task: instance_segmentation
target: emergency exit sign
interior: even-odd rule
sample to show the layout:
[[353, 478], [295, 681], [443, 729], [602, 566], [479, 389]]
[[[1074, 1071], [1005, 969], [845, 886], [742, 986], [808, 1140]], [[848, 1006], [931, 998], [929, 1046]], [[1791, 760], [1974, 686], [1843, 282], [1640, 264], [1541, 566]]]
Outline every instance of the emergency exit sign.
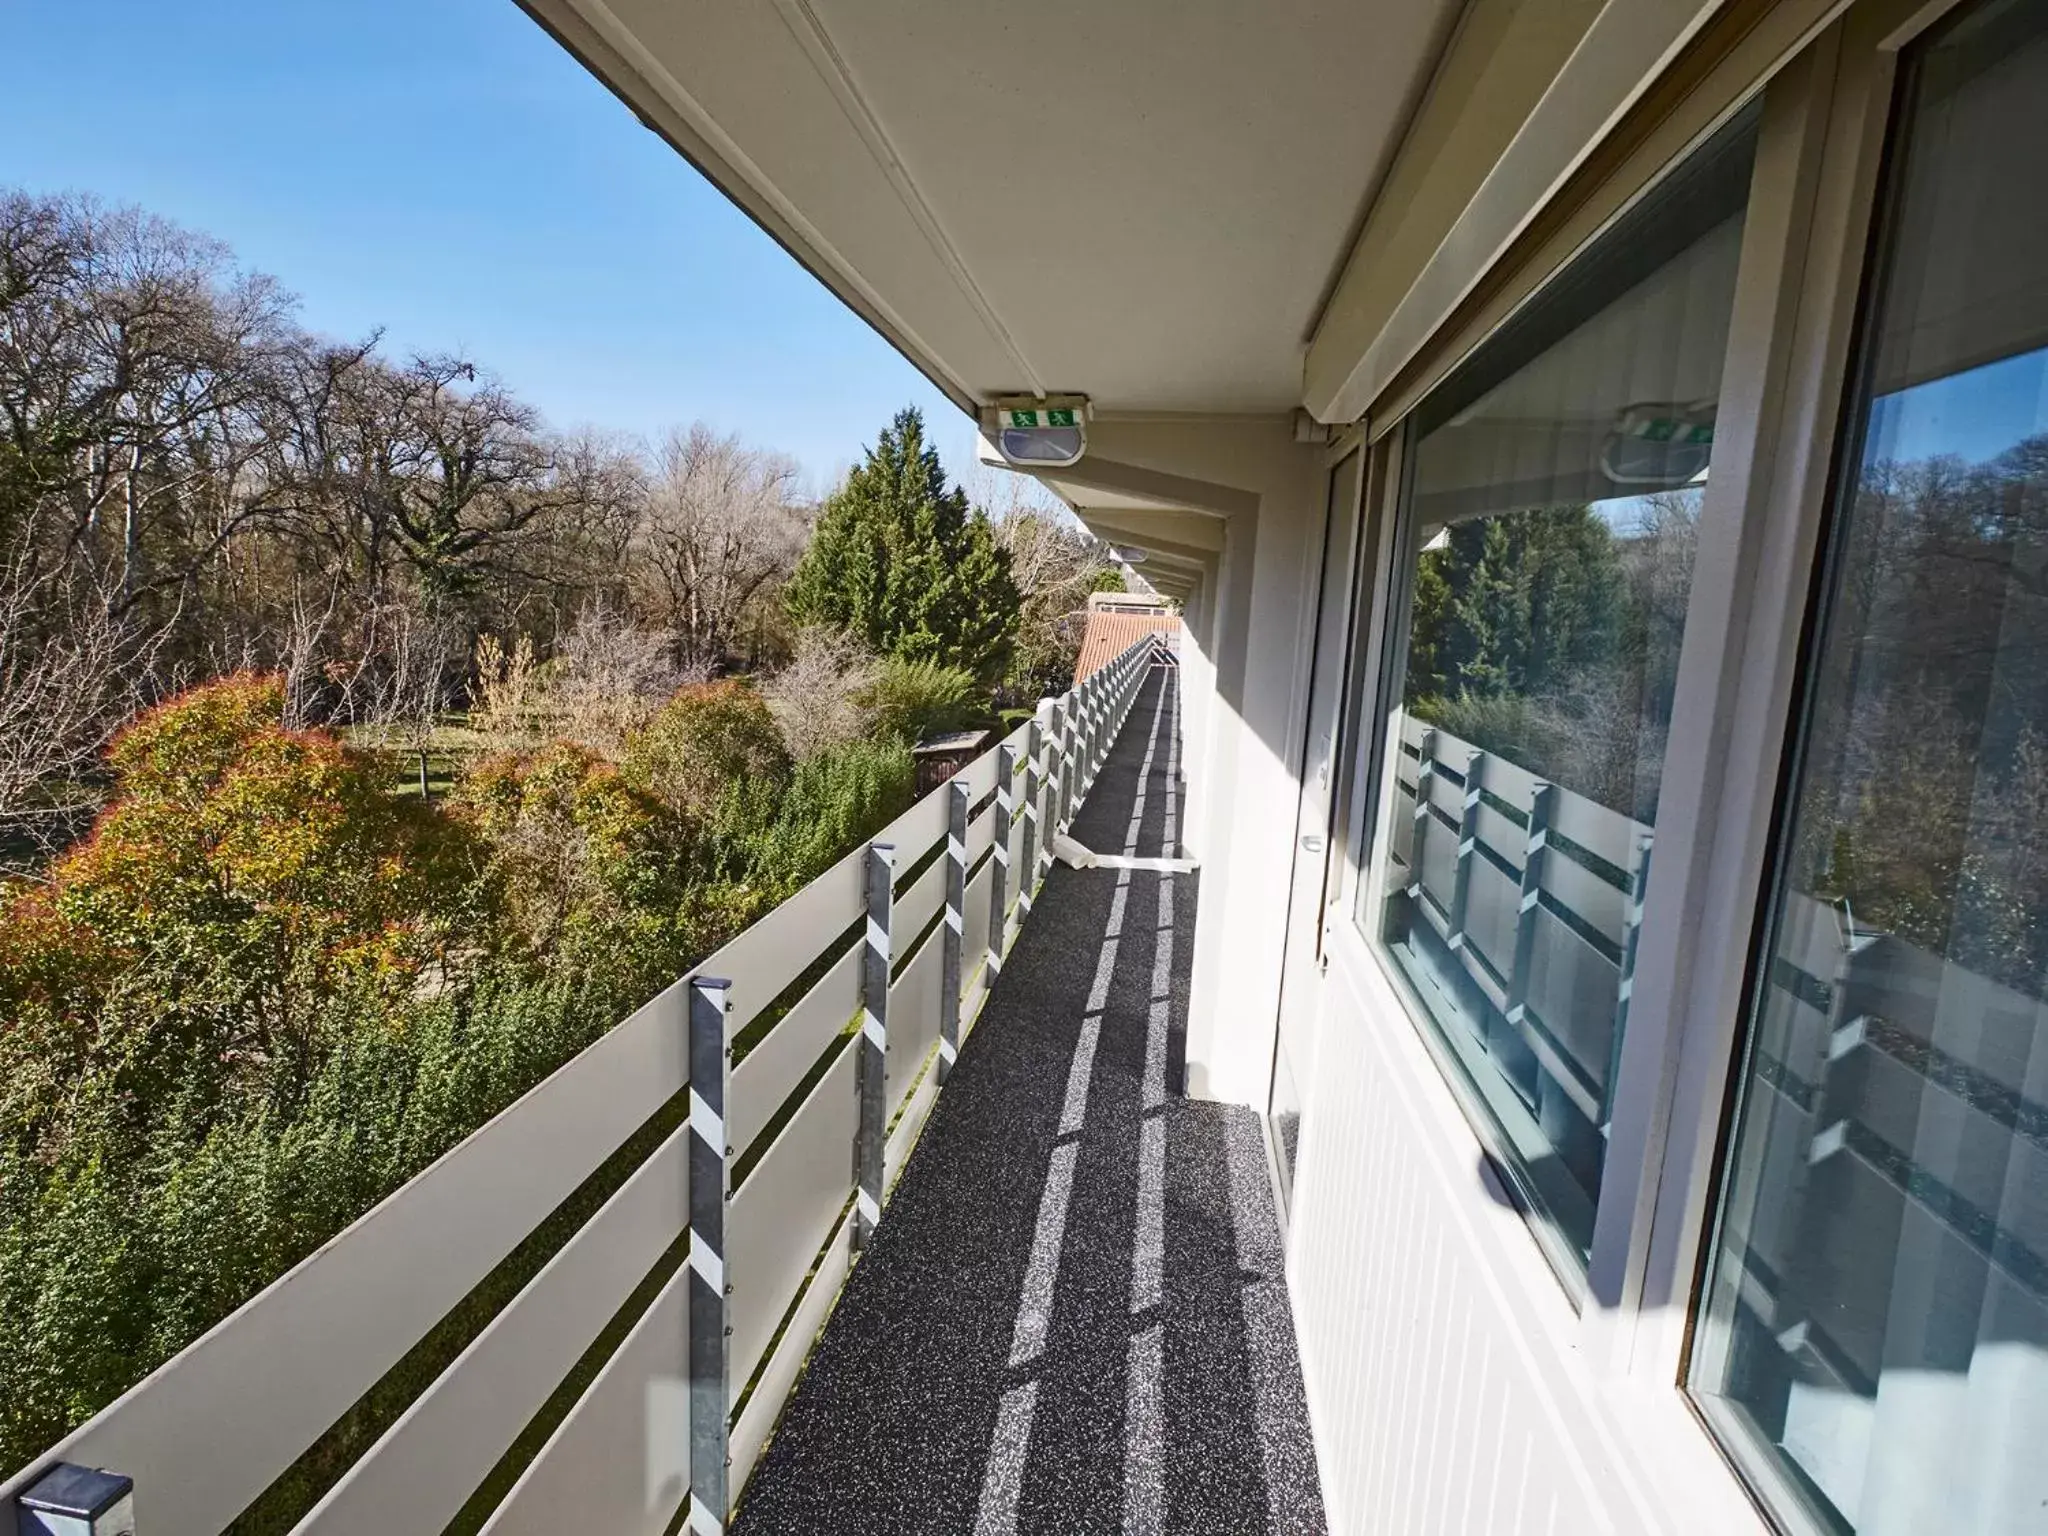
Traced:
[[998, 411], [998, 426], [1004, 429], [1021, 429], [1055, 427], [1071, 428], [1079, 425], [1077, 409], [1073, 407], [1046, 407], [1026, 409], [1003, 408]]

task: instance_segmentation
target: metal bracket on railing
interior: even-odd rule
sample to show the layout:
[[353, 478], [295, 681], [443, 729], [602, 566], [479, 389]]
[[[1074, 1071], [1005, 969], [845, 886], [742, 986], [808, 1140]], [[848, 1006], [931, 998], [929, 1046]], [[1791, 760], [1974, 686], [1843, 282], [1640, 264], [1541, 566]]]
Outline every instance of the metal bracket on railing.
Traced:
[[1423, 854], [1431, 812], [1431, 797], [1433, 780], [1436, 769], [1435, 748], [1436, 730], [1427, 728], [1421, 736], [1414, 811], [1410, 845], [1410, 870], [1409, 893], [1420, 908], [1425, 896]]
[[1542, 875], [1548, 852], [1548, 830], [1554, 787], [1540, 779], [1532, 784], [1518, 902], [1513, 955], [1505, 992], [1504, 1013], [1509, 1024], [1519, 1029], [1527, 1010], [1526, 1000], [1535, 951], [1537, 911], [1540, 904]]
[[1021, 867], [1017, 872], [1019, 909], [1022, 914], [1029, 915], [1038, 872], [1040, 725], [1034, 717], [1027, 725], [1025, 760], [1023, 814], [1024, 820]]
[[1016, 752], [1012, 746], [1002, 745], [998, 751], [991, 897], [986, 966], [991, 979], [1000, 972], [1008, 926], [1007, 907]]
[[892, 963], [891, 916], [893, 907], [894, 845], [875, 843], [868, 850], [866, 889], [866, 931], [862, 967], [862, 1016], [857, 1059], [858, 1122], [856, 1153], [856, 1197], [855, 1248], [865, 1248], [880, 1220], [884, 1180], [888, 997]]
[[967, 870], [966, 840], [972, 799], [968, 787], [957, 778], [949, 782], [944, 925], [942, 935], [942, 980], [940, 1002], [940, 1032], [936, 1070], [938, 1085], [945, 1086], [957, 1057], [962, 985], [965, 897]]
[[1466, 944], [1471, 879], [1478, 843], [1478, 817], [1481, 806], [1486, 754], [1477, 748], [1468, 753], [1464, 771], [1464, 786], [1457, 845], [1455, 849], [1453, 888], [1448, 918], [1447, 946], [1455, 953]]
[[728, 981], [697, 976], [690, 982], [688, 1015], [689, 1111], [688, 1203], [689, 1223], [687, 1300], [690, 1417], [690, 1528], [700, 1536], [721, 1536], [729, 1513], [729, 1351], [731, 1286], [725, 1275], [725, 1217], [730, 1185], [730, 1155], [726, 1119], [729, 1061], [727, 1028], [731, 1005]]
[[1071, 820], [1075, 774], [1074, 763], [1074, 712], [1073, 699], [1070, 693], [1060, 699], [1056, 707], [1057, 731], [1056, 744], [1058, 781], [1055, 798], [1054, 828], [1063, 830]]
[[1083, 738], [1084, 742], [1079, 789], [1083, 800], [1091, 792], [1096, 776], [1099, 759], [1102, 720], [1100, 705], [1100, 685], [1096, 684], [1088, 691], [1083, 704]]
[[1653, 832], [1641, 831], [1636, 835], [1633, 866], [1625, 899], [1616, 1008], [1605, 1081], [1602, 1086], [1600, 1128], [1604, 1136], [1610, 1127], [1621, 1052], [1628, 1021], [1654, 841]]

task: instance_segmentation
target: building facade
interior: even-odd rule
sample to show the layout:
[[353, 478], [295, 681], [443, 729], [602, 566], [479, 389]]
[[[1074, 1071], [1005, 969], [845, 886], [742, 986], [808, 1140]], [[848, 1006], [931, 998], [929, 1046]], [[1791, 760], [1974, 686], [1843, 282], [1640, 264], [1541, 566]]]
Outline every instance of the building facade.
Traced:
[[1182, 607], [1189, 852], [1202, 861], [1187, 1087], [1263, 1110], [1287, 1227], [1290, 1286], [1329, 1511], [1345, 1530], [2033, 1531], [2048, 1517], [2048, 1477], [2030, 1448], [2048, 1422], [2048, 927], [2043, 544], [2048, 535], [2048, 8], [2029, 0], [1436, 0], [1436, 4], [1042, 7], [530, 1], [566, 44], [971, 412], [1021, 394], [1087, 397], [1086, 454], [1043, 477]]
[[1083, 398], [1085, 452], [1040, 477], [1179, 606], [1180, 842], [1198, 865], [1186, 1091], [1261, 1112], [1325, 1507], [1341, 1532], [2012, 1533], [2048, 1521], [2048, 633], [2048, 4], [2041, 0], [1321, 0], [919, 5], [912, 0], [523, 0], [538, 21], [976, 419], [1000, 461], [998, 408], [1039, 397]]
[[[542, 0], [534, 8], [620, 90], [971, 411], [1038, 390], [1090, 398], [1086, 455], [1046, 477], [1102, 537], [1148, 551], [1147, 578], [1183, 602], [1190, 852], [1202, 859], [1189, 1090], [1262, 1108], [1287, 1216], [1290, 1284], [1329, 1510], [1345, 1530], [2031, 1531], [2048, 1515], [2035, 1431], [2048, 1423], [2048, 1187], [2039, 772], [2048, 234], [2048, 9], [2018, 0], [1360, 6], [1042, 8], [1015, 26], [983, 7], [759, 5], [767, 31], [729, 40], [782, 119], [663, 50], [679, 8]], [[843, 163], [878, 200], [854, 210], [821, 183]], [[911, 68], [964, 83], [918, 99]]]

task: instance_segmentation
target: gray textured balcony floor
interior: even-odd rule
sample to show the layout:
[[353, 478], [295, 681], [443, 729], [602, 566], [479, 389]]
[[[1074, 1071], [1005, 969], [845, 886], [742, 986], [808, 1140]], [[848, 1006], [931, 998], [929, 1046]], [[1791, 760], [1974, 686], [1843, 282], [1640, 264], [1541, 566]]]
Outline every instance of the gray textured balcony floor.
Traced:
[[[1174, 1089], [1148, 1111], [1147, 1051], [1156, 1051], [1155, 974], [1163, 976], [1166, 1084], [1180, 1082], [1197, 876], [1057, 867], [1050, 876], [908, 1165], [870, 1250], [860, 1260], [747, 1491], [734, 1528], [743, 1536], [830, 1532], [1321, 1532], [1325, 1526], [1258, 1127], [1252, 1112], [1181, 1100]], [[1160, 669], [1148, 678], [1073, 832], [1094, 850], [1126, 848], [1142, 781], [1135, 853], [1168, 854], [1166, 827], [1176, 673]], [[1088, 1007], [1118, 905], [1116, 949], [1099, 1013]], [[1146, 1139], [1165, 1148], [1156, 1198], [1142, 1189]], [[1161, 1216], [1162, 1245], [1139, 1242], [1148, 1209]], [[1162, 885], [1170, 880], [1172, 921], [1161, 934]], [[1083, 1044], [1089, 1018], [1100, 1018], [1092, 1063]], [[1170, 942], [1170, 963], [1157, 974], [1158, 943]]]

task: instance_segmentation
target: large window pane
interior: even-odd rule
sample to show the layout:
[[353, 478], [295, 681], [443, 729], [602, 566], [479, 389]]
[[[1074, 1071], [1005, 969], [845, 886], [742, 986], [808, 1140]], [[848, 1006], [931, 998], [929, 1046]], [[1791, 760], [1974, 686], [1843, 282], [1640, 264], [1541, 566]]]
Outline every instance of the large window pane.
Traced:
[[1403, 514], [1407, 598], [1399, 618], [1376, 861], [1362, 916], [1404, 978], [1547, 1232], [1581, 1264], [1590, 1243], [1642, 892], [1646, 885], [1703, 482], [1708, 471], [1755, 132], [1746, 114], [1670, 176], [1426, 403], [1413, 424]]
[[1830, 531], [1824, 613], [1808, 652], [1803, 742], [1784, 827], [1692, 1386], [1765, 1480], [1824, 1527], [1870, 1534], [2048, 1531], [2048, 714], [2048, 66], [2048, 3], [2016, 0], [1972, 8], [1923, 45], [1905, 74], [1879, 282], [1869, 318], [1851, 449]]

